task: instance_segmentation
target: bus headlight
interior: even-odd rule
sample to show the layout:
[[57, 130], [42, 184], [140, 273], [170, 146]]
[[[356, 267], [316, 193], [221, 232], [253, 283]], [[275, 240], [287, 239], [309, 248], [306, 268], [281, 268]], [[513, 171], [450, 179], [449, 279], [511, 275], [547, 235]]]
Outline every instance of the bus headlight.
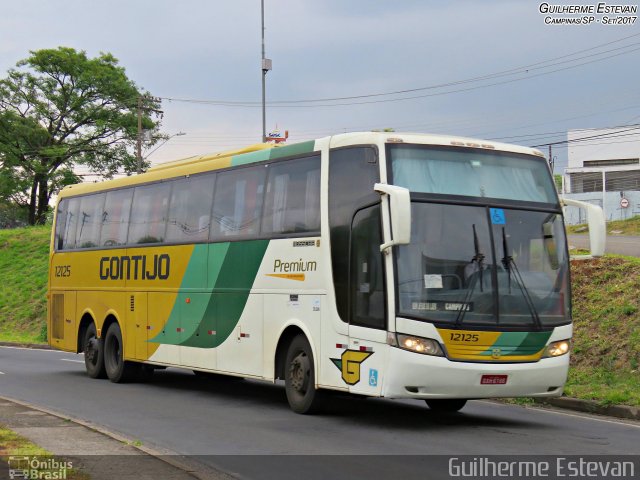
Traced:
[[569, 352], [570, 348], [570, 340], [560, 340], [562, 341], [551, 342], [546, 348], [545, 354], [543, 356], [544, 358], [561, 356]]
[[401, 334], [397, 334], [394, 342], [389, 342], [390, 344], [406, 350], [422, 354], [437, 356], [444, 356], [442, 349], [437, 341], [431, 339]]

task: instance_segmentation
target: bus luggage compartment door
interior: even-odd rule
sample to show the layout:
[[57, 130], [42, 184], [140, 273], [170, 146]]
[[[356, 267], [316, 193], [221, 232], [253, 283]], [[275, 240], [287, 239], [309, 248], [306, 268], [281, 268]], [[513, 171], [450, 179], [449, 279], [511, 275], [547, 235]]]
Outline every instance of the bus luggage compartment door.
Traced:
[[77, 345], [76, 318], [75, 312], [76, 306], [76, 291], [67, 292], [61, 293], [53, 293], [51, 296], [51, 345], [62, 350], [72, 351], [76, 351]]

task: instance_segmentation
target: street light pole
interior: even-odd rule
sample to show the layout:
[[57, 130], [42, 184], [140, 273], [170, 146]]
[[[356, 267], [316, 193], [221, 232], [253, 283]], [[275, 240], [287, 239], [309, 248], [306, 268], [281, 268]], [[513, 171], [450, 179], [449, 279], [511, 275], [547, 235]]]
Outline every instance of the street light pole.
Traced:
[[172, 135], [171, 135], [147, 154], [145, 155], [145, 159], [149, 158], [152, 154], [165, 144], [172, 138], [178, 136], [183, 136], [187, 134], [184, 132], [179, 132]]
[[264, 33], [265, 29], [264, 24], [264, 0], [261, 0], [261, 18], [262, 52], [262, 120], [262, 142], [266, 142], [267, 138], [266, 133], [266, 73], [272, 69], [272, 60], [265, 58], [265, 48]]

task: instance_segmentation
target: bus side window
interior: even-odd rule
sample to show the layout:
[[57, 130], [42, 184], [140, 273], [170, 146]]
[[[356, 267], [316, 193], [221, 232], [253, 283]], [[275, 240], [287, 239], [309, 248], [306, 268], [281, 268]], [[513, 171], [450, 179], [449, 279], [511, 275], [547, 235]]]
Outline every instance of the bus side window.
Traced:
[[63, 235], [62, 249], [65, 250], [76, 248], [76, 236], [80, 205], [80, 197], [69, 199], [68, 207], [66, 213], [66, 218]]
[[135, 187], [128, 237], [128, 244], [162, 243], [164, 241], [166, 225], [166, 220], [172, 183], [167, 182]]
[[210, 214], [213, 198], [213, 192], [215, 180], [215, 174], [205, 174], [182, 179], [175, 181], [169, 211], [167, 226], [166, 242], [179, 243], [203, 242], [208, 239], [210, 223]]
[[320, 156], [316, 156], [276, 163], [269, 167], [268, 179], [262, 223], [262, 233], [267, 234], [282, 234], [319, 232], [320, 228]]
[[100, 245], [105, 246], [118, 246], [126, 244], [133, 193], [133, 187], [107, 192], [105, 202], [104, 211], [102, 217], [102, 228], [100, 238]]
[[224, 172], [217, 174], [213, 206], [213, 211], [211, 223], [211, 239], [224, 240], [228, 237], [255, 237], [259, 229], [259, 219], [262, 206], [266, 168], [262, 165]]
[[76, 244], [76, 248], [94, 248], [100, 245], [100, 233], [104, 209], [105, 193], [100, 194], [88, 195], [80, 197], [80, 207], [78, 220]]
[[351, 233], [351, 265], [350, 276], [351, 308], [352, 312], [351, 319], [352, 324], [381, 329], [386, 328], [383, 271], [383, 258], [379, 248], [382, 242], [381, 231], [380, 206], [372, 206], [358, 212], [354, 218]]
[[58, 203], [58, 207], [56, 216], [55, 239], [55, 250], [62, 250], [64, 241], [64, 235], [67, 217], [67, 211], [69, 204], [69, 200], [63, 199]]

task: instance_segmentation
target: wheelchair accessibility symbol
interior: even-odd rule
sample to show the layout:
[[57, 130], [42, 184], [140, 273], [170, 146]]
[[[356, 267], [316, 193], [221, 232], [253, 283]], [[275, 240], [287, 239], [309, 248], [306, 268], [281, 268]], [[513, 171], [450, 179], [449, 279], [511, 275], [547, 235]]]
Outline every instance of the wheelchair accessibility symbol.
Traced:
[[492, 224], [497, 225], [505, 225], [506, 223], [506, 219], [505, 214], [503, 209], [497, 208], [490, 208], [490, 215]]
[[376, 387], [378, 382], [378, 371], [375, 369], [369, 369], [369, 385], [373, 387]]

